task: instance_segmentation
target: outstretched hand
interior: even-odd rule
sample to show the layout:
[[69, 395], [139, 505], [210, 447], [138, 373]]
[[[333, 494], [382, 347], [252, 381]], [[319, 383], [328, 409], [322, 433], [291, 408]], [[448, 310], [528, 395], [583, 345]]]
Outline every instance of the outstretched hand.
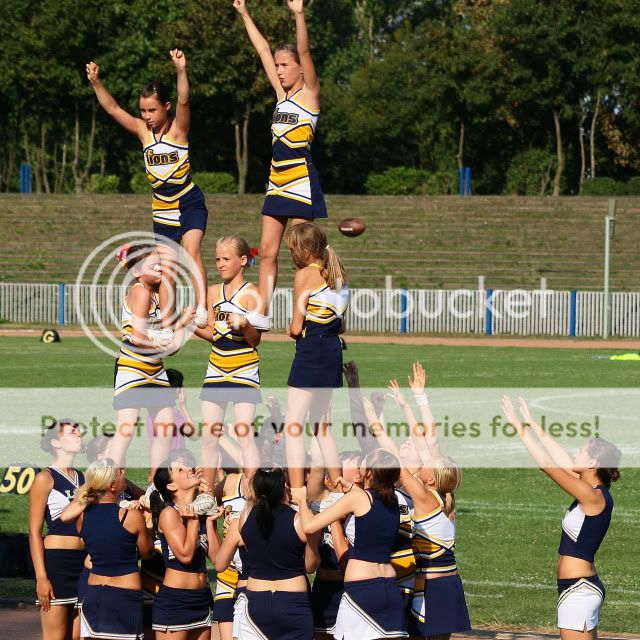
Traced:
[[388, 387], [391, 391], [390, 397], [392, 397], [401, 408], [407, 405], [407, 403], [403, 393], [398, 384], [397, 379], [391, 379]]
[[91, 84], [95, 84], [99, 79], [99, 65], [92, 61], [86, 64], [86, 72], [87, 78]]
[[177, 71], [181, 71], [186, 69], [187, 64], [186, 57], [183, 51], [177, 48], [170, 51], [169, 53], [173, 63]]
[[304, 11], [303, 0], [287, 0], [288, 6], [289, 8], [292, 12], [301, 14]]
[[408, 375], [408, 383], [414, 395], [419, 396], [423, 394], [427, 383], [425, 370], [421, 363], [415, 362], [413, 365], [413, 378]]
[[519, 435], [522, 435], [524, 432], [524, 426], [514, 407], [511, 398], [505, 394], [502, 399], [502, 404], [503, 412], [508, 422], [517, 430]]

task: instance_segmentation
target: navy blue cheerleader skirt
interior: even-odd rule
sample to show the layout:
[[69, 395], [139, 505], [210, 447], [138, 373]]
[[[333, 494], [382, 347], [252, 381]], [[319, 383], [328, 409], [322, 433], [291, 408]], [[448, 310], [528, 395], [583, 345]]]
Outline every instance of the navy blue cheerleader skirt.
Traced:
[[81, 618], [82, 636], [88, 638], [118, 638], [118, 640], [143, 640], [144, 634], [143, 611], [143, 595], [142, 590], [121, 588], [104, 585], [93, 585], [89, 584], [84, 597], [81, 610]]
[[[51, 600], [51, 605], [76, 605], [78, 601], [78, 583], [82, 573], [87, 552], [83, 550], [69, 549], [45, 549], [44, 553], [45, 569], [52, 586], [55, 598]], [[36, 605], [40, 603], [36, 599]]]
[[247, 590], [245, 594], [247, 600], [246, 609], [246, 614], [238, 623], [238, 635], [244, 640], [300, 640], [312, 640], [314, 631], [313, 626], [313, 618], [309, 592], [251, 591]]
[[169, 587], [162, 585], [155, 597], [152, 615], [152, 627], [154, 631], [181, 631], [211, 626], [213, 599], [209, 586], [199, 589], [186, 589]]
[[[463, 585], [460, 577], [458, 574], [423, 581], [425, 586], [421, 589], [417, 588], [413, 598], [409, 628], [412, 635], [423, 637], [469, 631], [471, 627], [469, 616], [465, 599]], [[421, 580], [416, 580], [416, 588], [420, 584]]]
[[288, 380], [288, 386], [299, 388], [338, 388], [342, 387], [343, 360], [342, 347], [339, 336], [332, 334], [301, 336], [296, 342], [296, 350]]

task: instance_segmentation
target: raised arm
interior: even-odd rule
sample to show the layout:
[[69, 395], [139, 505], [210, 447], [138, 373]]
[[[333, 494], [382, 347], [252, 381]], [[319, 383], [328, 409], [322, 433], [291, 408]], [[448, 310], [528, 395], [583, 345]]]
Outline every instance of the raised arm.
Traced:
[[189, 86], [187, 71], [187, 62], [184, 52], [179, 49], [174, 49], [170, 51], [171, 59], [176, 69], [177, 79], [177, 97], [175, 118], [171, 127], [173, 135], [180, 141], [185, 141], [188, 137], [190, 125]]
[[378, 446], [388, 451], [398, 457], [398, 450], [391, 437], [387, 433], [385, 424], [378, 416], [372, 403], [369, 399], [364, 398], [362, 402], [364, 411], [371, 430], [376, 439]]
[[254, 47], [260, 58], [267, 76], [279, 100], [285, 93], [279, 81], [272, 52], [269, 44], [257, 27], [253, 21], [247, 10], [245, 0], [233, 0], [233, 5], [236, 10], [242, 19], [248, 35]]
[[558, 467], [550, 455], [540, 442], [526, 426], [516, 412], [509, 396], [503, 396], [502, 406], [504, 414], [508, 421], [516, 430], [519, 436], [529, 453], [540, 469], [565, 491], [584, 504], [596, 504], [602, 501], [602, 493], [594, 488], [587, 482], [581, 479], [565, 469]]
[[551, 436], [545, 432], [532, 416], [530, 411], [524, 399], [519, 397], [520, 412], [525, 421], [532, 429], [547, 452], [558, 466], [564, 469], [575, 477], [580, 476], [572, 471], [573, 462], [570, 456], [558, 442]]
[[107, 113], [109, 115], [128, 132], [138, 137], [143, 143], [146, 133], [146, 126], [143, 120], [133, 116], [121, 108], [104, 86], [99, 76], [99, 67], [95, 62], [91, 61], [86, 66], [86, 71], [87, 77], [93, 88], [100, 104]]
[[287, 0], [289, 7], [295, 16], [296, 28], [296, 45], [303, 73], [306, 90], [308, 96], [314, 104], [308, 105], [315, 109], [319, 108], [320, 85], [317, 76], [311, 55], [308, 34], [304, 12], [303, 0]]
[[[431, 412], [425, 390], [427, 382], [425, 368], [418, 362], [413, 363], [413, 377], [408, 376], [408, 382], [421, 415], [422, 424], [424, 439], [430, 455], [434, 458], [440, 458], [439, 439], [436, 422]], [[419, 431], [414, 435], [419, 436]]]
[[360, 447], [364, 454], [368, 454], [376, 448], [375, 440], [370, 437], [368, 427], [367, 420], [365, 415], [357, 365], [353, 360], [344, 364], [343, 369], [349, 390], [350, 413], [352, 428]]

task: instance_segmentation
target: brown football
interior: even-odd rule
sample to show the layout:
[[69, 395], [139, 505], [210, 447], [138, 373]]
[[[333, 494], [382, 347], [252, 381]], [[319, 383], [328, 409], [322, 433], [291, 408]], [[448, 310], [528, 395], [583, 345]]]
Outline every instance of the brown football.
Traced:
[[346, 236], [353, 237], [358, 236], [364, 232], [366, 228], [364, 222], [359, 218], [345, 218], [338, 224], [338, 228], [341, 233]]

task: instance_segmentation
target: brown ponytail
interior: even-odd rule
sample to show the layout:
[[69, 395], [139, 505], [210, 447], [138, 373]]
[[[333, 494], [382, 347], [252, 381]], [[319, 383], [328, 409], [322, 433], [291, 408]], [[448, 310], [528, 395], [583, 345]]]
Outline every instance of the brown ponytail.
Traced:
[[619, 469], [622, 453], [617, 447], [610, 442], [599, 437], [595, 437], [588, 441], [588, 453], [597, 461], [597, 466], [596, 473], [602, 484], [608, 488], [621, 477]]

